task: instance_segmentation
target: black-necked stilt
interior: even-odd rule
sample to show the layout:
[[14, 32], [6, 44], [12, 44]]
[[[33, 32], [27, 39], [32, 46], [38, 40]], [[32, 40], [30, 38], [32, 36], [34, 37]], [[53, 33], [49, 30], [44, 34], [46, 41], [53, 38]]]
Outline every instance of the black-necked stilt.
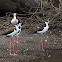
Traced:
[[14, 18], [11, 20], [11, 23], [15, 25], [18, 24], [18, 19], [16, 17], [16, 13], [13, 13]]
[[23, 23], [20, 23], [14, 26], [17, 28], [15, 29], [20, 30], [15, 36], [16, 40], [15, 39], [16, 43], [19, 43], [17, 35], [18, 36], [20, 34], [21, 30], [21, 24]]
[[49, 27], [48, 23], [49, 25], [49, 20], [48, 20], [45, 22], [46, 26], [47, 27], [43, 27], [45, 28], [41, 31], [38, 31], [36, 32], [41, 34], [41, 38], [42, 50], [44, 51], [42, 39], [42, 34], [48, 31]]
[[[17, 24], [19, 25], [15, 25], [17, 30], [19, 30], [19, 32], [17, 32], [16, 36], [15, 34], [15, 41], [14, 39], [15, 45], [16, 47], [16, 43], [20, 43], [18, 40], [18, 36], [21, 32], [21, 23]], [[16, 49], [16, 54], [17, 52], [17, 47]]]
[[[15, 52], [15, 48], [13, 44], [14, 41], [16, 46], [16, 43], [18, 43], [18, 41], [14, 39], [13, 41], [13, 37], [18, 36], [20, 34], [21, 30], [21, 23], [20, 23], [14, 27], [16, 27], [17, 28], [11, 31], [8, 31], [8, 32], [1, 35], [6, 35], [8, 37], [12, 37], [10, 44], [10, 55], [11, 55], [17, 55], [17, 47], [16, 50], [16, 54]], [[11, 43], [13, 46], [13, 54], [11, 52]]]

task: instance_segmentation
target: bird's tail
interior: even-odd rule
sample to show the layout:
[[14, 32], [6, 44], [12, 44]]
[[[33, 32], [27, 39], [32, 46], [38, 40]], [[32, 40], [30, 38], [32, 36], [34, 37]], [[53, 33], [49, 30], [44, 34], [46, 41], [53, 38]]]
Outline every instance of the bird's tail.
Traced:
[[7, 35], [6, 35], [6, 37], [11, 37]]
[[1, 36], [11, 37], [7, 35], [6, 34], [6, 33], [2, 34], [0, 34], [0, 36], [3, 35]]
[[37, 31], [37, 33], [41, 33], [41, 31]]

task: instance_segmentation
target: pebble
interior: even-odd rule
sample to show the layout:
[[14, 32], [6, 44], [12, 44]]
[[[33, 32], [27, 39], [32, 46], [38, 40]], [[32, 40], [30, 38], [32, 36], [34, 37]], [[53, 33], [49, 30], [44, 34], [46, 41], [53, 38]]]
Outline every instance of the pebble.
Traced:
[[7, 51], [9, 50], [8, 48]]
[[25, 50], [28, 51], [30, 49]]
[[48, 39], [48, 36], [47, 37]]
[[52, 34], [51, 30], [50, 33], [51, 34]]
[[47, 40], [44, 41], [47, 42]]
[[54, 44], [55, 45], [57, 45], [56, 41]]
[[49, 59], [51, 56], [52, 55], [48, 55]]
[[39, 27], [38, 27], [36, 28], [41, 28]]
[[60, 35], [61, 37], [62, 35], [62, 34]]
[[59, 32], [61, 32], [60, 30]]
[[31, 40], [33, 37], [30, 37]]
[[2, 58], [2, 60], [3, 60], [3, 59]]
[[24, 42], [26, 42], [25, 40]]

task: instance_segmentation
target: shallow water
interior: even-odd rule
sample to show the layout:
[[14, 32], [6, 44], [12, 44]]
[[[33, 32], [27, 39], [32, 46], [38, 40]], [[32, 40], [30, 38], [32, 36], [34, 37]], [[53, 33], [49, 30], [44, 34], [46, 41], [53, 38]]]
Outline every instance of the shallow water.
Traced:
[[62, 50], [52, 50], [51, 52], [47, 54], [47, 55], [35, 60], [31, 61], [32, 62], [62, 62]]

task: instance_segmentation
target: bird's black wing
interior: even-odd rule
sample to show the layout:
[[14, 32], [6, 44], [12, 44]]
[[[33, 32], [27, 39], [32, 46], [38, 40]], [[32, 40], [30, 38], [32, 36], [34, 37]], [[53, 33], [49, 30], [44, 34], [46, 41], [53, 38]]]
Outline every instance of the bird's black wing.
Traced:
[[8, 31], [2, 34], [2, 35], [6, 35], [11, 33], [15, 30], [11, 30], [9, 31]]

